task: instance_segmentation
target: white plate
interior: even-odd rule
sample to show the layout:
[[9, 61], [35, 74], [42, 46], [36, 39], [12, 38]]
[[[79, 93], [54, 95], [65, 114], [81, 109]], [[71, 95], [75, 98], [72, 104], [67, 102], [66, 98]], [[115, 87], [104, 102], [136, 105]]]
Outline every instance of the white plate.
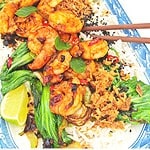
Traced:
[[[18, 136], [18, 128], [11, 125], [11, 126], [2, 119], [0, 117], [0, 148], [11, 149], [17, 148], [21, 149], [23, 148], [24, 149], [29, 148], [29, 143], [25, 136]], [[150, 126], [149, 124], [145, 124], [143, 125], [139, 125], [134, 127], [132, 131], [133, 132], [126, 136], [130, 138], [125, 138], [127, 145], [128, 143], [127, 148], [150, 148]], [[141, 66], [145, 68], [145, 77], [147, 80], [149, 84], [150, 82], [150, 52], [146, 46], [144, 45], [146, 44], [141, 44], [131, 43], [131, 46], [135, 52], [139, 63], [141, 64]], [[119, 0], [105, 0], [105, 2], [107, 6], [112, 13], [113, 14], [117, 16], [118, 21], [120, 24], [125, 23], [131, 23], [131, 22], [124, 10], [118, 1]], [[125, 30], [124, 33], [130, 36], [139, 36], [138, 32], [134, 30], [135, 31], [129, 30]], [[21, 131], [23, 129], [19, 129], [21, 133]]]

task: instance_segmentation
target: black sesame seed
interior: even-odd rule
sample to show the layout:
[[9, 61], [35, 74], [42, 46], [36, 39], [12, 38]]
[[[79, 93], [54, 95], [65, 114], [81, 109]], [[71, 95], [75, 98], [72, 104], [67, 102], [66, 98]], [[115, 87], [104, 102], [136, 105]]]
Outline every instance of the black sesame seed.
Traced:
[[6, 47], [7, 46], [9, 45], [9, 42], [6, 40], [4, 40], [3, 43]]
[[65, 56], [63, 55], [61, 55], [61, 60], [59, 61], [64, 62], [65, 60]]

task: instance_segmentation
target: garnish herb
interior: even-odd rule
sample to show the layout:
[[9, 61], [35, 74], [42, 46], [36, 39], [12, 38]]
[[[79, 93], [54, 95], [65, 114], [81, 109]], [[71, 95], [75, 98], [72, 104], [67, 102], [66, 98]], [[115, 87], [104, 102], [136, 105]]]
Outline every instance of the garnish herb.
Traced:
[[27, 7], [23, 7], [17, 10], [15, 14], [20, 17], [26, 17], [33, 13], [33, 12], [37, 11], [37, 8], [33, 6], [25, 6]]
[[5, 5], [5, 0], [2, 0], [0, 3], [0, 11]]
[[56, 37], [55, 42], [55, 48], [59, 51], [64, 50], [68, 50], [72, 47], [71, 46], [70, 44], [65, 42], [60, 39], [60, 37]]
[[70, 66], [75, 72], [79, 73], [83, 73], [86, 69], [86, 65], [84, 61], [82, 60], [84, 59], [78, 58], [72, 58], [70, 62]]

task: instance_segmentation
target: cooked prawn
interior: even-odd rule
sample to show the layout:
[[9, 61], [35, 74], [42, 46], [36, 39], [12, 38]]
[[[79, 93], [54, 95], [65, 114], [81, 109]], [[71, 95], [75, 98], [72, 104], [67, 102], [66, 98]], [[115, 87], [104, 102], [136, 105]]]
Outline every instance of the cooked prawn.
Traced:
[[59, 52], [57, 56], [53, 62], [47, 63], [44, 69], [44, 76], [53, 75], [58, 75], [63, 73], [67, 70], [69, 69], [69, 64], [71, 60], [72, 56], [70, 55], [69, 51], [62, 51], [60, 52]]
[[31, 6], [39, 1], [40, 0], [18, 0], [20, 4], [20, 9], [22, 7]]
[[59, 3], [63, 1], [64, 0], [50, 0], [49, 5], [52, 7], [56, 7]]
[[18, 3], [15, 3], [11, 1], [11, 2], [6, 3], [5, 5], [0, 12], [0, 23], [1, 21], [0, 26], [0, 33], [4, 34], [7, 33], [12, 33], [16, 30], [16, 26], [13, 18], [15, 13], [17, 10], [19, 6], [18, 7]]
[[100, 66], [96, 64], [93, 60], [89, 60], [91, 61], [86, 61], [86, 68], [85, 72], [81, 73], [80, 74], [75, 72], [71, 69], [68, 69], [68, 70], [64, 72], [65, 79], [70, 80], [73, 82], [71, 83], [85, 85], [92, 80], [93, 80], [93, 73], [100, 68]]
[[28, 37], [30, 33], [30, 32], [34, 32], [34, 31], [38, 26], [42, 26], [43, 20], [42, 16], [39, 14], [35, 12], [36, 13], [33, 13], [27, 17], [26, 18], [22, 17], [15, 17], [16, 27], [17, 25], [16, 34], [22, 37]]
[[66, 118], [68, 122], [72, 122], [70, 123], [80, 126], [86, 123], [87, 121], [90, 117], [91, 113], [91, 109], [90, 109], [83, 104], [82, 105], [73, 115], [67, 116], [67, 118]]
[[48, 19], [51, 26], [57, 30], [62, 32], [69, 33], [76, 33], [80, 32], [83, 26], [83, 24], [81, 20], [77, 17], [70, 11], [66, 10], [57, 10], [54, 12], [49, 14], [49, 19]]
[[79, 46], [83, 51], [82, 57], [85, 59], [97, 59], [103, 57], [107, 54], [108, 50], [108, 44], [105, 40], [99, 39], [95, 39], [91, 41], [84, 41], [79, 43]]
[[83, 101], [83, 97], [85, 93], [85, 87], [80, 85], [79, 86], [75, 85], [74, 86], [71, 82], [65, 81], [63, 81], [58, 84], [53, 85], [53, 86], [51, 89], [51, 93], [50, 108], [53, 113], [58, 114], [63, 116], [70, 122], [76, 125], [82, 125], [88, 120], [90, 116], [91, 110], [84, 105], [82, 101]]
[[59, 114], [65, 117], [73, 114], [80, 108], [82, 104], [82, 100], [84, 92], [84, 91], [83, 87], [79, 86], [76, 91], [75, 94], [72, 90], [72, 84], [67, 81], [62, 81], [61, 83], [54, 85], [53, 86], [51, 93], [50, 108], [53, 113]]
[[78, 37], [77, 33], [73, 34], [66, 33], [62, 32], [59, 32], [59, 35], [62, 41], [63, 40], [65, 42], [66, 42], [73, 46], [78, 44], [80, 41], [79, 37]]
[[77, 34], [75, 33], [76, 34], [71, 34], [67, 33], [59, 32], [59, 35], [62, 41], [69, 43], [72, 47], [69, 51], [70, 53], [73, 57], [77, 57], [81, 56], [82, 52], [82, 50], [78, 48], [80, 47], [78, 45], [80, 41], [80, 40]]
[[51, 57], [52, 53], [54, 53], [54, 50], [51, 49], [51, 50], [48, 51], [50, 52], [42, 50], [40, 53], [31, 64], [28, 65], [29, 68], [33, 70], [39, 69], [43, 67], [49, 60]]
[[43, 17], [47, 19], [48, 18], [50, 13], [54, 11], [54, 8], [49, 5], [50, 0], [41, 0], [38, 5], [37, 7], [39, 12]]
[[40, 0], [40, 1], [37, 7], [39, 12], [40, 12], [40, 13], [44, 18], [48, 18], [50, 13], [54, 11], [56, 6], [58, 5], [56, 4], [58, 4], [63, 0]]
[[40, 26], [42, 27], [38, 27], [34, 32], [30, 33], [29, 37], [28, 38], [28, 47], [30, 50], [32, 52], [37, 55], [37, 56], [33, 62], [32, 64], [29, 64], [29, 68], [32, 69], [39, 69], [41, 68], [48, 62], [50, 58], [55, 52], [54, 44], [55, 40], [58, 35], [56, 31], [52, 28], [49, 26]]

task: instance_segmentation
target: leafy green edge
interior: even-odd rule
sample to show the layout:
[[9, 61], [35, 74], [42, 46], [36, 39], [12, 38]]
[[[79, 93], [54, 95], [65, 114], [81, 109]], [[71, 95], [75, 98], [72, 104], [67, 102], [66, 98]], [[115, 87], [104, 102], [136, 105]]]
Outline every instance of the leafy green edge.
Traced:
[[23, 7], [19, 9], [15, 12], [15, 16], [16, 15], [20, 17], [26, 17], [33, 13], [33, 12], [37, 11], [37, 8], [34, 6], [25, 6], [27, 7]]
[[62, 41], [60, 37], [58, 37], [60, 36], [56, 37], [55, 42], [55, 48], [59, 51], [64, 50], [68, 50], [72, 47], [71, 46], [69, 43]]

